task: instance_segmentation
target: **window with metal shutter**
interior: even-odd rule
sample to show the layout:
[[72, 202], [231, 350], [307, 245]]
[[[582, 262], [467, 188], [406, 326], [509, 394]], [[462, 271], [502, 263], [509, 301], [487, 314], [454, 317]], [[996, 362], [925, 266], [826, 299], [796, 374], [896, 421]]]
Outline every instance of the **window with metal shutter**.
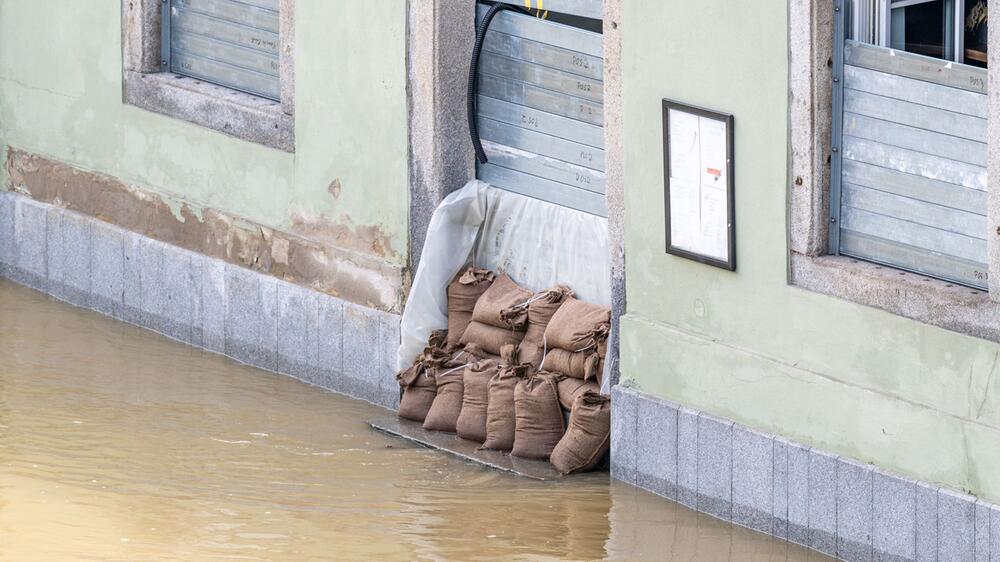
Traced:
[[279, 0], [165, 0], [162, 22], [163, 58], [170, 71], [274, 100], [280, 99], [279, 56]]
[[[495, 17], [486, 36], [479, 66], [478, 128], [489, 162], [478, 166], [477, 177], [499, 188], [606, 217], [603, 117], [603, 54], [602, 34], [576, 26], [504, 10]], [[575, 17], [567, 20], [581, 22], [587, 17], [598, 30], [602, 4], [600, 0], [547, 0], [535, 4]], [[477, 11], [480, 22], [489, 7], [480, 4]]]
[[[831, 251], [979, 288], [987, 287], [986, 222], [986, 128], [987, 106], [985, 69], [845, 39], [837, 42], [835, 60], [833, 177], [831, 187]], [[838, 33], [844, 33], [845, 23], [842, 14], [838, 19]]]

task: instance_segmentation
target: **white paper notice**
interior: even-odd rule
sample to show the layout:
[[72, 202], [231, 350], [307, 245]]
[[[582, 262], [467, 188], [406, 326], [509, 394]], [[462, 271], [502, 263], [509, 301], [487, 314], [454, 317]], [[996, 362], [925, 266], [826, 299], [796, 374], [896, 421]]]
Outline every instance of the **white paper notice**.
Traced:
[[700, 131], [699, 118], [694, 115], [671, 109], [668, 118], [670, 126], [669, 136], [671, 145], [670, 164], [670, 177], [698, 183], [701, 166]]
[[722, 261], [729, 261], [728, 150], [726, 122], [696, 115], [671, 108], [668, 115], [669, 128], [670, 216], [670, 239], [673, 247]]

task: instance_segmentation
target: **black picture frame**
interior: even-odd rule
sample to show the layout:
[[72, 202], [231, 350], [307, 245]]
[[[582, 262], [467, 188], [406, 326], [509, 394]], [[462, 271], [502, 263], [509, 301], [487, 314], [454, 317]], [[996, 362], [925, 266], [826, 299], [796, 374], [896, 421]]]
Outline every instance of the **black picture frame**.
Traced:
[[[664, 182], [665, 220], [665, 233], [666, 253], [693, 260], [697, 262], [731, 271], [736, 271], [736, 223], [734, 186], [735, 177], [734, 136], [734, 118], [732, 114], [717, 111], [669, 99], [662, 99]], [[728, 259], [724, 261], [714, 257], [675, 247], [671, 241], [670, 172], [670, 126], [669, 117], [670, 109], [723, 122], [726, 127], [726, 163], [727, 169], [726, 194], [728, 215], [727, 220], [727, 237]]]

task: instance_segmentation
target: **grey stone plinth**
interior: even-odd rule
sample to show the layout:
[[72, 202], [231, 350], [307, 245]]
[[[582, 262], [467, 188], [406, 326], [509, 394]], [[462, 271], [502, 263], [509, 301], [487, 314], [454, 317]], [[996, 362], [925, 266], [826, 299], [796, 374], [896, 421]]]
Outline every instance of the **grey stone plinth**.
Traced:
[[636, 457], [636, 482], [638, 486], [672, 500], [677, 500], [677, 458], [678, 450], [677, 441], [678, 407], [674, 404], [648, 397], [640, 397], [636, 427], [637, 443], [642, 449], [642, 454]]
[[810, 481], [809, 477], [810, 451], [807, 447], [790, 442], [787, 447], [787, 485], [788, 491], [787, 502], [788, 524], [788, 539], [804, 546], [809, 546], [809, 523]]
[[90, 264], [92, 276], [91, 284], [92, 294], [92, 305], [95, 310], [118, 319], [123, 319], [124, 269], [124, 230], [100, 221], [93, 221], [91, 228], [91, 255]]
[[158, 316], [154, 316], [150, 319], [153, 329], [179, 341], [192, 343], [192, 328], [200, 297], [200, 290], [193, 275], [192, 266], [192, 253], [170, 245], [164, 245], [162, 255], [161, 282], [153, 282], [157, 289], [162, 292], [161, 306]]
[[43, 291], [47, 290], [47, 217], [50, 206], [39, 203], [24, 197], [16, 197], [14, 204], [14, 262], [9, 276], [18, 283]]
[[732, 519], [734, 523], [769, 534], [773, 531], [773, 494], [774, 452], [773, 437], [736, 425], [732, 431]]
[[975, 562], [975, 497], [941, 489], [938, 493], [938, 562]]
[[994, 505], [990, 505], [990, 526], [991, 530], [990, 537], [990, 544], [989, 548], [991, 561], [1000, 561], [1000, 506]]
[[197, 281], [199, 296], [192, 331], [192, 340], [194, 344], [217, 353], [225, 353], [226, 291], [225, 262], [205, 257], [199, 257], [192, 260], [192, 274]]
[[837, 553], [837, 480], [838, 458], [828, 453], [814, 449], [810, 451], [809, 466], [809, 547], [834, 557]]
[[13, 196], [9, 193], [4, 191], [0, 191], [0, 276], [9, 277], [11, 273], [15, 260], [14, 229], [15, 212], [14, 211], [15, 204]]
[[400, 388], [398, 383], [395, 379], [396, 367], [396, 355], [401, 342], [400, 327], [401, 316], [382, 311], [379, 316], [379, 355], [381, 359], [378, 369], [378, 395], [374, 402], [379, 405], [392, 410], [399, 409]]
[[698, 509], [726, 521], [732, 520], [732, 481], [733, 423], [703, 413], [699, 415], [698, 428], [698, 455], [697, 474]]
[[774, 438], [772, 442], [773, 452], [772, 499], [772, 532], [777, 538], [788, 539], [788, 441], [781, 438]]
[[343, 369], [344, 305], [343, 301], [320, 293], [317, 297], [317, 351], [319, 384], [325, 388], [336, 389], [342, 377]]
[[915, 512], [916, 518], [916, 558], [917, 562], [936, 561], [938, 556], [938, 488], [924, 483], [917, 483], [916, 490], [916, 508]]
[[319, 384], [318, 340], [317, 324], [318, 316], [317, 299], [314, 292], [292, 284], [279, 281], [277, 287], [277, 368], [279, 372], [286, 373], [312, 384]]
[[227, 264], [225, 271], [226, 297], [225, 343], [226, 354], [240, 361], [263, 369], [276, 370], [276, 342], [277, 338], [276, 303], [276, 280], [249, 270]]
[[382, 362], [378, 352], [379, 348], [379, 315], [377, 311], [354, 304], [345, 304], [344, 311], [343, 355], [344, 359], [343, 372], [345, 379], [342, 383], [345, 392], [375, 403], [379, 392], [379, 368]]
[[850, 562], [868, 562], [872, 561], [873, 503], [873, 467], [841, 459], [837, 468], [837, 558]]
[[678, 412], [678, 456], [677, 479], [677, 502], [697, 510], [698, 502], [698, 444], [698, 426], [699, 412], [681, 407]]
[[897, 562], [916, 559], [916, 486], [914, 482], [876, 470], [873, 473], [873, 533], [872, 542], [874, 554], [873, 559], [877, 562]]
[[620, 385], [612, 387], [611, 438], [611, 454], [610, 467], [612, 476], [616, 479], [631, 484], [636, 484], [637, 434], [637, 428], [638, 402], [636, 394]]
[[[399, 390], [394, 377], [396, 352], [400, 341], [400, 316], [356, 305], [250, 270], [161, 242], [92, 218], [3, 191], [0, 196], [0, 274], [68, 301], [230, 357], [253, 366], [294, 376], [310, 383], [391, 409], [398, 408]], [[345, 354], [345, 343], [349, 344], [350, 353]], [[345, 320], [347, 306], [352, 314]]]
[[[975, 504], [975, 562], [991, 562], [990, 549], [990, 536], [991, 532], [990, 511], [990, 505], [978, 499]], [[996, 533], [1000, 534], [1000, 528], [998, 528]]]

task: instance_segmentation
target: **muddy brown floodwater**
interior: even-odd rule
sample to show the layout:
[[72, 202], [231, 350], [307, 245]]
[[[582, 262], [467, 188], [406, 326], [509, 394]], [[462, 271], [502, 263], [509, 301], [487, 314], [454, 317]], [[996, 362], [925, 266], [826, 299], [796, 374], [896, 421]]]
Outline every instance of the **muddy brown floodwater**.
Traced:
[[823, 560], [819, 554], [705, 517], [647, 493], [608, 480], [606, 473], [573, 477], [554, 483], [535, 482], [493, 471], [371, 431], [364, 420], [384, 411], [282, 376], [265, 373], [66, 304], [0, 279], [0, 560], [467, 560]]

